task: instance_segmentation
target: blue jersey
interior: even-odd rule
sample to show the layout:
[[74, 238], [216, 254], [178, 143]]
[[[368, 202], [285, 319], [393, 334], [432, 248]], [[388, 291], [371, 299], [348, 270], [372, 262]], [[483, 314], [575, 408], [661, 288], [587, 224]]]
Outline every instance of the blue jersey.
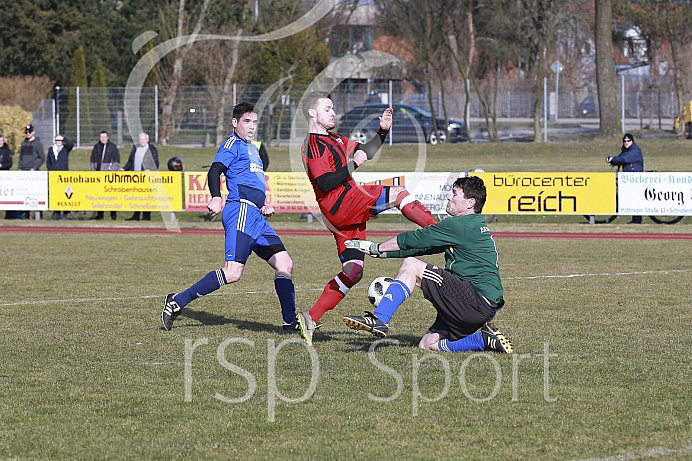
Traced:
[[228, 192], [227, 203], [243, 201], [249, 201], [259, 208], [265, 205], [266, 185], [262, 161], [257, 147], [232, 134], [219, 148], [213, 162], [220, 162], [228, 168], [225, 174]]

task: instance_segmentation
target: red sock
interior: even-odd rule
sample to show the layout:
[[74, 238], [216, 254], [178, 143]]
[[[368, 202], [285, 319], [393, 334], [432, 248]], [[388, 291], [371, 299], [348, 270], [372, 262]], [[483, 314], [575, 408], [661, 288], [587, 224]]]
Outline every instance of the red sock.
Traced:
[[437, 222], [428, 209], [418, 201], [413, 199], [413, 198], [407, 190], [399, 194], [396, 199], [396, 205], [407, 219], [423, 227], [438, 223]]
[[321, 295], [309, 312], [310, 316], [315, 322], [319, 320], [325, 312], [332, 309], [343, 299], [350, 289], [355, 283], [347, 276], [342, 272], [327, 283]]

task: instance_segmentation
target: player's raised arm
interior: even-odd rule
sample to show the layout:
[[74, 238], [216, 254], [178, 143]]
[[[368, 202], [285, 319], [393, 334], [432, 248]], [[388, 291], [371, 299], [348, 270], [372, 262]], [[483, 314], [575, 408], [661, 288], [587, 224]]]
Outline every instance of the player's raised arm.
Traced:
[[384, 142], [393, 122], [393, 111], [391, 108], [387, 108], [379, 118], [380, 124], [380, 128], [374, 137], [366, 143], [361, 145], [361, 150], [367, 154], [367, 159], [369, 160], [373, 158]]

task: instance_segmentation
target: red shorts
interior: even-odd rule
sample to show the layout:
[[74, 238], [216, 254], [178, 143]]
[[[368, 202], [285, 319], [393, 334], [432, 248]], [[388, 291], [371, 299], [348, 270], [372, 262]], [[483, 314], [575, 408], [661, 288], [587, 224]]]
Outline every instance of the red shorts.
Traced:
[[354, 189], [347, 194], [334, 216], [331, 216], [328, 211], [329, 207], [324, 203], [320, 203], [320, 207], [325, 225], [334, 235], [337, 245], [339, 255], [345, 250], [344, 241], [352, 239], [366, 239], [366, 222], [374, 216], [371, 212], [371, 210], [383, 192], [384, 186], [380, 185], [364, 185]]

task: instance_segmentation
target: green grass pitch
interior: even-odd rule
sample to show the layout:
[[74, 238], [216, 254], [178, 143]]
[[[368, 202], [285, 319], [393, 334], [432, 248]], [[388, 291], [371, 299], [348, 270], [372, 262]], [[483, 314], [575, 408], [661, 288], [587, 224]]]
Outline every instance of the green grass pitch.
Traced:
[[[403, 305], [390, 324], [390, 341], [376, 344], [372, 335], [347, 329], [340, 316], [368, 309], [364, 283], [358, 284], [336, 309], [325, 314], [323, 328], [315, 334], [313, 354], [292, 335], [282, 334], [270, 268], [256, 257], [249, 261], [242, 281], [192, 303], [168, 333], [161, 328], [160, 313], [165, 294], [185, 288], [221, 264], [223, 239], [219, 236], [73, 234], [3, 233], [0, 310], [0, 458], [7, 459], [525, 459], [585, 459], [658, 453], [665, 459], [689, 459], [692, 448], [690, 365], [692, 313], [689, 290], [692, 267], [689, 241], [623, 240], [497, 239], [507, 303], [495, 320], [515, 345], [516, 355], [427, 353], [415, 347], [434, 318], [434, 311], [418, 291]], [[339, 267], [331, 236], [283, 238], [294, 259], [298, 309], [308, 309]], [[366, 260], [365, 280], [396, 273], [397, 260]], [[500, 222], [493, 230], [510, 230]]]

